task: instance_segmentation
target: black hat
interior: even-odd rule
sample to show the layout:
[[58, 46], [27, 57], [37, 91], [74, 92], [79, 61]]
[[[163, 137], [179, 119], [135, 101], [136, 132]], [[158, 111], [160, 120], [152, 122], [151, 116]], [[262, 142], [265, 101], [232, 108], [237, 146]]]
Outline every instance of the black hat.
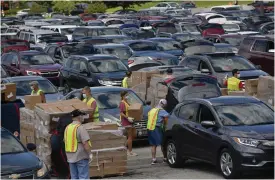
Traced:
[[77, 109], [71, 112], [71, 114], [72, 117], [77, 117], [78, 116], [85, 115], [87, 114], [83, 112], [78, 109]]

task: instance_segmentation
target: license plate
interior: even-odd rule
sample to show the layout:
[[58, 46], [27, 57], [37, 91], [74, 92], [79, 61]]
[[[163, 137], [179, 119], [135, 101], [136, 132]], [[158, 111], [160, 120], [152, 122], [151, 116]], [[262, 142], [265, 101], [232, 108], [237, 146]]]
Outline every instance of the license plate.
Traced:
[[142, 131], [137, 131], [137, 135], [140, 136], [146, 136], [147, 134], [147, 130], [140, 130]]

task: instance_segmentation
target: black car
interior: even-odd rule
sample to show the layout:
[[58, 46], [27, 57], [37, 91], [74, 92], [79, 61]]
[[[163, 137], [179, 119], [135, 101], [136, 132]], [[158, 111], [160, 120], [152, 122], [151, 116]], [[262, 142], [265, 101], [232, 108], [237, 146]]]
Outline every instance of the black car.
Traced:
[[61, 72], [61, 76], [62, 82], [65, 88], [65, 93], [70, 92], [71, 88], [83, 88], [84, 86], [88, 86], [92, 87], [97, 86], [121, 86], [121, 83], [124, 77], [126, 72], [128, 71], [128, 67], [125, 66], [124, 63], [115, 56], [107, 55], [98, 54], [94, 55], [73, 55], [68, 58], [65, 62], [63, 67], [60, 72]]
[[238, 177], [239, 173], [246, 170], [250, 171], [261, 169], [265, 170], [270, 169], [272, 172], [274, 168], [274, 110], [259, 100], [252, 97], [224, 96], [220, 97], [207, 99], [189, 99], [177, 105], [169, 119], [167, 128], [165, 133], [163, 146], [164, 150], [167, 155], [168, 163], [170, 167], [178, 167], [184, 163], [187, 159], [192, 159], [207, 162], [217, 166], [225, 178], [234, 178]]
[[221, 96], [221, 92], [216, 78], [212, 76], [201, 74], [191, 71], [185, 71], [184, 73], [183, 71], [181, 76], [175, 76], [170, 78], [166, 78], [163, 83], [168, 87], [168, 93], [166, 97], [167, 103], [167, 104], [166, 108], [167, 112], [171, 112], [177, 104], [187, 99], [192, 98], [207, 98]]
[[[1, 127], [1, 179], [50, 179], [50, 175], [47, 167], [33, 152], [29, 152], [19, 140], [11, 133], [7, 130]], [[35, 150], [35, 144], [26, 144], [30, 151]]]
[[70, 55], [79, 55], [92, 54], [96, 54], [96, 52], [94, 47], [92, 44], [80, 42], [76, 42], [72, 43], [58, 43], [49, 45], [43, 50], [50, 55], [53, 59], [61, 64], [63, 64], [66, 59], [70, 57]]

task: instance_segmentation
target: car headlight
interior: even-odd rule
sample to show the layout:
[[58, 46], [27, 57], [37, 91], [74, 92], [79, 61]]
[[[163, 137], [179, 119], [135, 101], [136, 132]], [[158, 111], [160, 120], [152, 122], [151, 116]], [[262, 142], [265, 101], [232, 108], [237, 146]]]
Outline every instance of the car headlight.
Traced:
[[27, 71], [29, 70], [26, 71], [28, 76], [29, 74], [30, 76], [34, 75], [38, 75], [38, 73], [33, 71]]
[[241, 138], [235, 137], [233, 138], [236, 143], [244, 145], [253, 147], [257, 147], [260, 143], [260, 141], [258, 140], [247, 138]]
[[48, 170], [47, 167], [44, 162], [42, 162], [43, 166], [42, 164], [42, 168], [37, 171], [37, 177], [41, 177], [45, 175], [46, 174]]
[[98, 80], [98, 82], [102, 85], [108, 86], [112, 86], [113, 82], [112, 81]]

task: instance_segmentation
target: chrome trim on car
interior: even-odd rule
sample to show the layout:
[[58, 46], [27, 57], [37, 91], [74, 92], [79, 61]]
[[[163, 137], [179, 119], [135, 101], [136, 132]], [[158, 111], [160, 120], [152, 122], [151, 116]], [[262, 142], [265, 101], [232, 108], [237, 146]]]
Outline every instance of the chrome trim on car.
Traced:
[[274, 161], [261, 161], [260, 163], [256, 164], [242, 164], [242, 166], [251, 167], [261, 167], [265, 165], [267, 163], [274, 163]]

